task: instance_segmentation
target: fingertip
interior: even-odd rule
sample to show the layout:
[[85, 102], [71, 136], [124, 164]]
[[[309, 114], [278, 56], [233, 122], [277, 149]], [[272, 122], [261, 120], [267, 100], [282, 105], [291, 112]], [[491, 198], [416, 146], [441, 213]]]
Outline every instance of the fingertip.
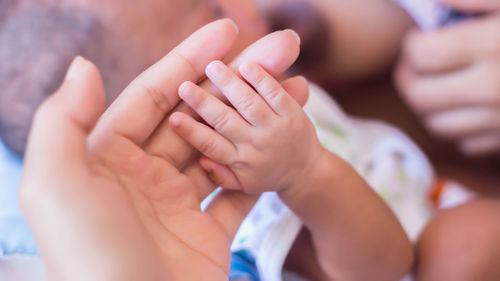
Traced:
[[257, 63], [273, 76], [277, 76], [281, 74], [289, 68], [297, 58], [300, 52], [300, 46], [295, 36], [291, 32], [283, 31], [277, 31], [267, 35], [248, 47], [237, 59], [235, 64], [250, 60]]
[[227, 19], [223, 19], [225, 20], [232, 25], [232, 26], [236, 32], [237, 33], [239, 33], [239, 28], [235, 21], [230, 18], [225, 18]]
[[176, 128], [180, 127], [182, 121], [181, 120], [180, 114], [177, 112], [176, 112], [172, 114], [169, 119], [169, 122], [172, 127]]
[[299, 45], [301, 44], [301, 39], [298, 33], [295, 31], [291, 29], [287, 29], [283, 31], [290, 33], [292, 35]]
[[76, 79], [77, 79], [82, 76], [82, 74], [86, 71], [89, 64], [87, 60], [80, 56], [76, 56], [70, 65], [67, 72], [65, 77], [65, 81], [70, 81]]
[[239, 68], [239, 71], [241, 75], [247, 79], [254, 79], [260, 70], [260, 69], [259, 65], [253, 62], [249, 61], [242, 63]]
[[178, 94], [181, 99], [184, 100], [184, 101], [189, 99], [192, 95], [194, 83], [190, 81], [184, 81], [179, 87]]
[[222, 71], [223, 71], [226, 66], [225, 65], [222, 61], [218, 60], [217, 60], [210, 62], [207, 66], [205, 70], [206, 75], [210, 78], [212, 78], [218, 74]]
[[65, 112], [66, 117], [71, 117], [77, 122], [87, 131], [93, 128], [104, 110], [106, 102], [106, 96], [100, 72], [92, 62], [78, 55], [73, 61], [69, 67], [62, 85], [57, 91], [54, 96], [48, 99], [42, 106], [52, 105], [58, 111]]
[[297, 76], [296, 75], [297, 79], [299, 79], [305, 87], [308, 87], [308, 83], [309, 85], [307, 78], [301, 75]]

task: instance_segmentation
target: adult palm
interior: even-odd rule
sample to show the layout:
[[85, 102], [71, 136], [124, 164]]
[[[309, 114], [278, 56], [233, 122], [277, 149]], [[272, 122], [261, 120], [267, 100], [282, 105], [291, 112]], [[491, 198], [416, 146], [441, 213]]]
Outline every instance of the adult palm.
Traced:
[[[36, 116], [28, 148], [25, 174], [21, 188], [21, 202], [34, 231], [47, 267], [49, 277], [54, 280], [227, 280], [230, 254], [229, 247], [235, 232], [245, 213], [252, 205], [253, 199], [238, 193], [223, 193], [204, 213], [200, 208], [200, 203], [215, 187], [198, 164], [199, 155], [170, 130], [165, 119], [171, 111], [188, 109], [178, 103], [177, 88], [184, 80], [197, 81], [203, 76], [204, 68], [210, 61], [223, 58], [230, 49], [238, 33], [229, 20], [221, 20], [203, 27], [135, 80], [101, 117], [104, 106], [104, 92], [99, 72], [92, 63], [80, 58], [75, 60], [61, 88], [41, 106]], [[279, 74], [291, 65], [298, 53], [298, 43], [291, 32], [279, 32], [267, 36], [248, 48], [234, 63], [235, 68], [243, 60], [259, 61], [274, 74]], [[288, 80], [288, 86], [293, 89], [301, 80]]]

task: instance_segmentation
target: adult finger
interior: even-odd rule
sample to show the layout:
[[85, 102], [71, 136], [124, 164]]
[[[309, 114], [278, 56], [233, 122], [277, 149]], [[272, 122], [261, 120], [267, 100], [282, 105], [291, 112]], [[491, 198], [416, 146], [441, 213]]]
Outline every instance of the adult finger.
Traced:
[[158, 62], [143, 73], [130, 84], [106, 112], [100, 121], [93, 137], [100, 138], [105, 138], [111, 134], [126, 138], [138, 145], [142, 145], [164, 118], [179, 102], [177, 90], [183, 81], [198, 81], [204, 74], [204, 69], [209, 62], [217, 59], [221, 59], [227, 54], [234, 42], [237, 34], [237, 29], [231, 20], [224, 19], [208, 24], [197, 31]]
[[409, 66], [403, 63], [399, 65], [396, 71], [396, 83], [400, 92], [409, 104], [417, 111], [424, 114], [451, 108], [467, 106], [500, 104], [500, 81], [497, 76], [500, 75], [500, 68], [496, 61], [489, 61], [476, 64], [468, 68], [444, 74], [426, 76], [413, 72]]
[[300, 106], [304, 106], [307, 102], [309, 97], [309, 85], [306, 79], [302, 76], [296, 76], [286, 80], [281, 83], [286, 92], [288, 92], [292, 98], [296, 100], [299, 104]]
[[94, 126], [102, 112], [105, 104], [105, 95], [100, 74], [94, 64], [78, 56], [72, 63], [61, 88], [44, 102], [36, 113], [29, 141], [25, 162], [25, 171], [20, 196], [22, 205], [25, 210], [31, 211], [40, 198], [36, 195], [51, 193], [45, 189], [55, 186], [52, 183], [39, 182], [53, 175], [65, 175], [77, 173], [86, 168], [87, 154], [87, 136]]
[[[236, 73], [240, 65], [244, 62], [249, 61], [253, 61], [264, 67], [270, 73], [275, 77], [281, 74], [291, 66], [298, 56], [300, 48], [296, 33], [289, 31], [277, 31], [266, 36], [250, 46], [237, 57], [237, 59], [230, 64], [231, 69]], [[167, 159], [179, 169], [185, 166], [192, 157], [194, 152], [193, 148], [175, 133], [170, 127], [167, 122], [163, 122], [145, 146], [146, 151], [151, 154]], [[209, 80], [206, 80], [199, 85], [204, 89], [218, 97], [221, 98], [222, 96]], [[180, 111], [195, 116], [194, 112], [188, 109], [186, 105], [182, 104], [174, 111]]]
[[409, 33], [404, 41], [403, 48], [403, 59], [411, 66], [414, 71], [421, 73], [427, 73], [444, 72], [461, 68], [473, 63], [475, 61], [485, 57], [496, 56], [500, 53], [500, 34], [498, 31], [500, 28], [500, 17], [496, 15], [474, 19], [448, 26], [433, 32], [414, 31]]
[[446, 111], [431, 115], [426, 121], [427, 126], [434, 134], [447, 139], [453, 139], [482, 134], [489, 132], [500, 131], [500, 107], [472, 107], [470, 108], [463, 108]]

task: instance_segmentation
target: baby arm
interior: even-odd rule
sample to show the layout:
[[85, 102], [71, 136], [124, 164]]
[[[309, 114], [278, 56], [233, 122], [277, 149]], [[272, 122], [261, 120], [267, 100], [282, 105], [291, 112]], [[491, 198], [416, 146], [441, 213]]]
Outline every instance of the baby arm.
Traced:
[[279, 83], [258, 65], [253, 63], [243, 64], [239, 71], [248, 84], [240, 79], [221, 62], [213, 62], [207, 68], [207, 76], [225, 96], [234, 108], [228, 106], [214, 98], [192, 83], [187, 82], [180, 87], [179, 94], [204, 120], [206, 124], [201, 123], [182, 113], [177, 113], [171, 116], [170, 122], [176, 132], [205, 155], [201, 164], [217, 183], [227, 189], [235, 189], [254, 194], [270, 191], [277, 191], [281, 198], [302, 220], [311, 233], [313, 243], [319, 264], [330, 280], [396, 280], [409, 270], [412, 260], [411, 246], [402, 228], [386, 205], [354, 170], [351, 166], [322, 147], [315, 133], [314, 126], [302, 109], [288, 94]]

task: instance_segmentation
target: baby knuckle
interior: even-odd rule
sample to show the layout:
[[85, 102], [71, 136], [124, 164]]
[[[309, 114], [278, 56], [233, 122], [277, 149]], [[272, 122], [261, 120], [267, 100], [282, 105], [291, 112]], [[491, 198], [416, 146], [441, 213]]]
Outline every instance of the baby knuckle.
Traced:
[[217, 79], [217, 83], [219, 87], [225, 88], [235, 83], [235, 76], [234, 76], [230, 73], [221, 73], [219, 77]]
[[241, 165], [244, 163], [250, 159], [254, 159], [256, 157], [256, 153], [255, 146], [251, 145], [247, 144], [249, 145], [243, 145], [238, 149], [237, 154], [235, 159], [236, 159], [232, 165], [240, 165], [239, 168], [243, 168]]
[[212, 124], [215, 130], [220, 131], [224, 131], [226, 127], [227, 128], [231, 121], [231, 117], [230, 117], [228, 112], [227, 111], [223, 111], [215, 117]]
[[201, 144], [199, 148], [200, 148], [200, 152], [208, 156], [209, 155], [213, 155], [217, 150], [217, 145], [215, 141], [211, 140], [208, 140], [202, 143]]
[[254, 83], [257, 85], [261, 86], [265, 86], [266, 82], [266, 77], [262, 71], [258, 71], [258, 72], [259, 73], [255, 74]]
[[254, 141], [254, 146], [260, 149], [265, 148], [270, 144], [273, 144], [277, 142], [277, 141], [281, 136], [280, 137], [280, 132], [277, 130], [268, 130], [270, 131], [265, 131], [260, 133], [256, 139], [255, 143]]
[[238, 102], [239, 106], [237, 107], [239, 108], [243, 111], [248, 112], [253, 111], [257, 104], [257, 101], [254, 96], [248, 95], [244, 95], [246, 96], [241, 97], [239, 101]]
[[282, 97], [282, 89], [280, 85], [278, 84], [273, 84], [272, 86], [271, 84], [267, 90], [266, 95], [269, 100], [274, 100], [278, 99]]

